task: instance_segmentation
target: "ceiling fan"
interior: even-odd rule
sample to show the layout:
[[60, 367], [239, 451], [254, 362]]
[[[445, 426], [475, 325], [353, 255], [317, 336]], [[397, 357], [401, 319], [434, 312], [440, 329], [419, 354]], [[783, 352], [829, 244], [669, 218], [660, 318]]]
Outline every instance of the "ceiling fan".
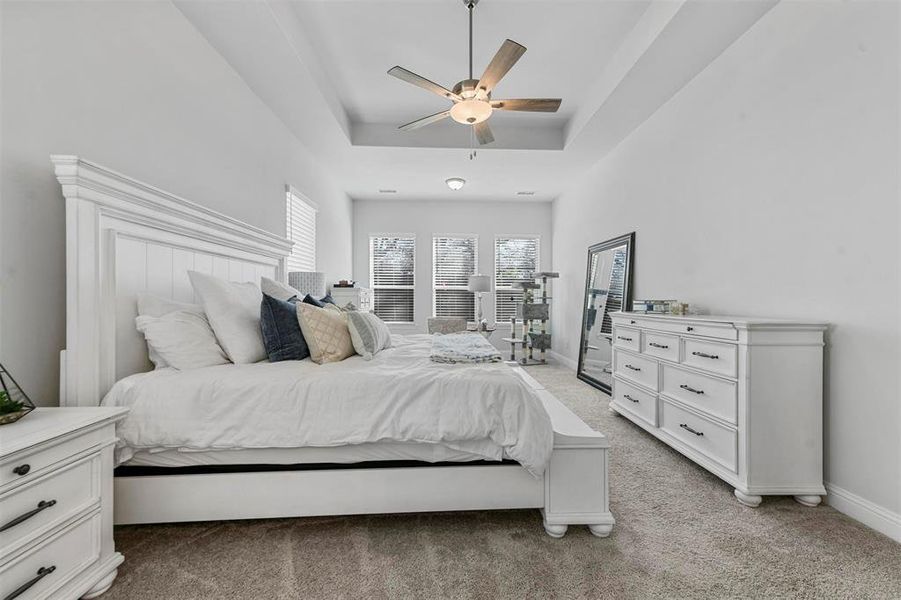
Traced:
[[480, 146], [495, 141], [487, 121], [494, 110], [502, 110], [532, 112], [557, 112], [562, 99], [515, 99], [495, 100], [491, 98], [493, 89], [526, 51], [526, 47], [510, 39], [506, 39], [487, 67], [479, 80], [473, 78], [472, 58], [473, 30], [473, 10], [479, 0], [463, 0], [469, 11], [469, 77], [457, 83], [451, 90], [399, 66], [389, 69], [388, 74], [453, 101], [451, 108], [400, 126], [399, 130], [410, 131], [440, 121], [448, 117], [459, 123], [470, 126]]

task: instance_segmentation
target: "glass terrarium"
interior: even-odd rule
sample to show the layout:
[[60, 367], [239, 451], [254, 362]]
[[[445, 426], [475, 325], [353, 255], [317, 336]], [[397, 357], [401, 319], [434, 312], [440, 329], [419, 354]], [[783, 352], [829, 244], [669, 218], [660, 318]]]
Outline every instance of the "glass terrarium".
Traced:
[[32, 411], [35, 407], [21, 388], [12, 377], [2, 364], [0, 364], [0, 425], [8, 424], [16, 421]]

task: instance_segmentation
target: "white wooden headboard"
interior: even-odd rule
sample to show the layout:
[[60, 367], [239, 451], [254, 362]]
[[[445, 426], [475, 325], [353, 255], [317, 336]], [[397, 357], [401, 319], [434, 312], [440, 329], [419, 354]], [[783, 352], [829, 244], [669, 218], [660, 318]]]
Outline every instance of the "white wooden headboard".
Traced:
[[66, 347], [61, 356], [61, 406], [96, 406], [117, 379], [151, 369], [142, 335], [135, 329], [136, 295], [145, 292], [181, 301], [195, 301], [187, 272], [193, 269], [231, 280], [259, 282], [260, 275], [285, 280], [285, 259], [292, 245], [290, 241], [75, 156], [52, 155], [52, 161], [66, 201], [66, 296], [67, 316]]

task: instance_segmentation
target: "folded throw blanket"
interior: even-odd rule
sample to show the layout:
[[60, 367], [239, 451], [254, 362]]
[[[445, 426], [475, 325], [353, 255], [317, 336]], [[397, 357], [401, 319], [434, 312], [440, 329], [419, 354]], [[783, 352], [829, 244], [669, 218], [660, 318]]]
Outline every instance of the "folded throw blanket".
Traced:
[[446, 363], [475, 363], [498, 362], [502, 361], [501, 353], [486, 339], [479, 333], [462, 332], [451, 334], [435, 334], [433, 338], [430, 359], [435, 362]]

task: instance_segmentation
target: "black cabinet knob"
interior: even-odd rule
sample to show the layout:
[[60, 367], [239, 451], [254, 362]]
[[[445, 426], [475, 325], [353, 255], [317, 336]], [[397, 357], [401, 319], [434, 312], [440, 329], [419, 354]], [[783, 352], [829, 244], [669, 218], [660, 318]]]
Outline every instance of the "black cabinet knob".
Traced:
[[31, 468], [29, 464], [23, 464], [13, 468], [13, 472], [18, 475], [23, 476], [29, 472]]

